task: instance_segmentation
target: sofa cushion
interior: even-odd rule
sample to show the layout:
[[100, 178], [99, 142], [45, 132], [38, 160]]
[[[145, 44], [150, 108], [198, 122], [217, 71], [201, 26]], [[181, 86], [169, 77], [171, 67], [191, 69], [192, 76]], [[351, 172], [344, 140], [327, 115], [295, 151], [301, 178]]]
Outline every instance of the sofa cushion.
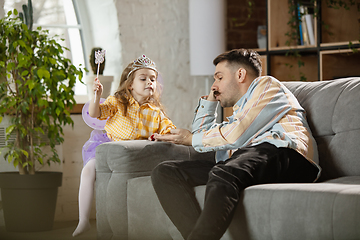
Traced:
[[[357, 239], [360, 235], [360, 176], [355, 176], [336, 179], [328, 182], [311, 184], [270, 184], [253, 186], [248, 188], [244, 191], [243, 203], [238, 206], [236, 217], [229, 230], [235, 234], [240, 238], [247, 239], [275, 239], [279, 240], [284, 239], [300, 240], [307, 239], [321, 240], [332, 239]], [[236, 221], [242, 221], [247, 223], [237, 225]], [[246, 228], [239, 228], [238, 226], [246, 226]]]
[[[221, 240], [253, 239], [300, 240], [357, 239], [360, 235], [360, 175], [351, 177], [345, 177], [321, 183], [299, 184], [267, 184], [248, 187], [243, 193], [243, 201], [239, 203], [235, 216], [228, 230]], [[179, 239], [174, 227], [162, 209], [151, 183], [151, 177], [147, 176], [128, 180], [129, 239]], [[197, 198], [203, 208], [205, 186], [200, 186], [195, 188]], [[158, 232], [160, 228], [165, 228], [162, 233]], [[157, 236], [158, 238], [149, 238], [145, 236]]]
[[170, 159], [192, 159], [193, 155], [197, 157], [202, 156], [206, 157], [210, 155], [203, 154], [199, 155], [194, 149], [187, 146], [171, 144], [172, 143], [150, 141], [146, 140], [128, 140], [130, 141], [114, 142], [110, 142], [99, 145], [96, 149], [96, 158], [102, 160], [97, 160], [96, 166], [97, 172], [109, 172], [124, 173], [147, 172], [151, 171], [156, 165], [162, 161]]
[[358, 141], [360, 132], [360, 77], [338, 79], [331, 81], [303, 82], [284, 82], [285, 85], [297, 98], [302, 107], [306, 110], [308, 121], [313, 134], [318, 145], [320, 166], [323, 168], [321, 180], [326, 180], [343, 176], [347, 176], [360, 175], [360, 161], [358, 161], [359, 153]]
[[151, 183], [150, 177], [140, 177], [128, 180], [127, 202], [128, 208], [128, 240], [134, 240], [155, 239], [157, 240], [182, 239], [181, 235], [163, 210], [159, 201], [155, 194], [155, 191]]

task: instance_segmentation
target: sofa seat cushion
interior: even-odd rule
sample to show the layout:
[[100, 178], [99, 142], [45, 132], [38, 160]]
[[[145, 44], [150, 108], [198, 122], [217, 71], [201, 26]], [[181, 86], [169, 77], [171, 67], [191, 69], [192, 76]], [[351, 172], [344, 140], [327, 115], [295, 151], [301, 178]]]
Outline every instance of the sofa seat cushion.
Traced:
[[[230, 230], [240, 238], [247, 239], [275, 239], [279, 240], [286, 239], [298, 240], [309, 239], [319, 240], [334, 239], [358, 239], [360, 235], [360, 176], [353, 176], [349, 177], [344, 177], [321, 183], [299, 184], [272, 184], [252, 186], [246, 189], [243, 196], [243, 204], [239, 204], [236, 215], [235, 220], [242, 222], [246, 221], [246, 224], [238, 224], [233, 220]], [[239, 229], [239, 226], [247, 226], [246, 229]]]
[[[233, 220], [228, 230], [222, 239], [258, 239], [295, 240], [312, 239], [316, 240], [329, 239], [357, 239], [360, 235], [360, 176], [352, 176], [335, 179], [321, 183], [297, 184], [268, 184], [252, 186], [245, 189], [243, 196], [243, 202], [239, 204]], [[151, 183], [151, 179], [147, 176], [128, 180], [128, 205], [129, 239], [178, 239], [178, 233], [162, 209]], [[198, 186], [195, 191], [201, 206], [204, 200], [205, 186]], [[160, 228], [164, 228], [161, 232], [166, 235], [157, 235]]]

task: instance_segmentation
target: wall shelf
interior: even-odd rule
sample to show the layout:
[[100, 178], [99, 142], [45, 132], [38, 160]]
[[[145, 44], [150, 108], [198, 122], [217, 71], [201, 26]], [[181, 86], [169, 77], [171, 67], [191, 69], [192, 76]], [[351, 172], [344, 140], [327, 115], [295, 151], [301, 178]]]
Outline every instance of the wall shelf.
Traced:
[[[289, 1], [283, 0], [267, 0], [266, 12], [267, 38], [267, 47], [260, 49], [254, 49], [260, 54], [263, 67], [262, 75], [271, 75], [281, 81], [297, 81], [301, 80], [301, 76], [305, 76], [307, 81], [314, 81], [331, 80], [343, 77], [360, 76], [360, 7], [360, 2], [356, 1], [355, 6], [352, 6], [350, 10], [340, 9], [333, 9], [328, 7], [325, 0], [317, 0], [315, 3], [320, 9], [318, 17], [313, 19], [314, 23], [313, 27], [315, 44], [311, 45], [298, 45], [294, 43], [287, 45], [289, 37], [285, 34], [291, 30], [288, 24], [291, 16], [289, 12]], [[223, 119], [232, 114], [232, 108], [224, 108], [223, 115]], [[288, 54], [290, 51], [297, 52], [302, 56], [299, 59]], [[358, 50], [358, 54], [348, 47], [350, 40], [353, 48]], [[298, 60], [304, 61], [304, 66], [298, 67]], [[325, 26], [329, 27], [331, 34], [328, 33]], [[300, 1], [294, 0], [295, 3]]]
[[[360, 68], [356, 67], [360, 65], [360, 53], [355, 54], [349, 47], [350, 40], [353, 48], [360, 48], [360, 10], [359, 12], [360, 4], [351, 7], [350, 10], [342, 9], [333, 9], [328, 7], [325, 0], [316, 1], [316, 5], [320, 7], [318, 18], [314, 18], [314, 32], [315, 44], [311, 45], [298, 45], [294, 42], [287, 46], [289, 37], [285, 34], [291, 30], [288, 24], [290, 17], [288, 1], [280, 0], [267, 0], [267, 39], [268, 45], [266, 51], [258, 52], [265, 58], [267, 68], [266, 73], [275, 77], [282, 81], [297, 80], [301, 80], [301, 76], [305, 76], [307, 81], [326, 80], [349, 76], [360, 76]], [[299, 59], [288, 54], [290, 51], [300, 53], [301, 57]], [[298, 60], [304, 61], [304, 66], [298, 67]], [[328, 26], [331, 33], [331, 35], [325, 26]]]

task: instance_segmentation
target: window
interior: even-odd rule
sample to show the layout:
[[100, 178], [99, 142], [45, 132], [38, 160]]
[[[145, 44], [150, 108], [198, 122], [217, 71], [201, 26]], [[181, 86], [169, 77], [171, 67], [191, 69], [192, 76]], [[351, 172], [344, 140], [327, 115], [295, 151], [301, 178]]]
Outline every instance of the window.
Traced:
[[[69, 58], [76, 67], [80, 66], [85, 67], [83, 44], [81, 34], [81, 29], [72, 0], [32, 0], [33, 8], [33, 22], [34, 20], [33, 28], [40, 26], [44, 29], [47, 29], [52, 36], [59, 35], [59, 37], [66, 40], [59, 42], [71, 50], [65, 53], [65, 57]], [[20, 12], [22, 12], [22, 5], [29, 2], [26, 0], [5, 0], [4, 6], [5, 14], [11, 10], [16, 9]], [[87, 90], [86, 85], [83, 84], [78, 81], [75, 87], [75, 95], [87, 95]]]

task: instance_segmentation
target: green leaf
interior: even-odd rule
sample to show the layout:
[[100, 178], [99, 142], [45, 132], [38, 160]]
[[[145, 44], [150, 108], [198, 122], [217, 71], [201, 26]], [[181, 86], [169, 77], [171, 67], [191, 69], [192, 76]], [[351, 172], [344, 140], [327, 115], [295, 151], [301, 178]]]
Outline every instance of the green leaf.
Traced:
[[48, 106], [48, 102], [47, 101], [43, 99], [39, 99], [38, 102], [39, 107], [45, 106], [46, 108]]
[[37, 127], [34, 129], [38, 132], [42, 132], [40, 133], [45, 134], [44, 130], [42, 128], [38, 127]]
[[42, 79], [44, 75], [43, 70], [44, 69], [38, 69], [37, 72], [38, 77], [41, 79]]
[[39, 70], [38, 68], [37, 74], [40, 79], [44, 79], [42, 78], [48, 79], [50, 78], [50, 74], [48, 70], [41, 68]]
[[18, 166], [19, 162], [16, 158], [13, 162], [13, 166], [16, 168]]
[[13, 47], [15, 48], [19, 45], [17, 41], [13, 42]]
[[49, 59], [50, 63], [55, 65], [57, 62], [54, 58], [51, 58]]
[[10, 126], [6, 128], [6, 133], [7, 135], [11, 134], [14, 129], [15, 129], [16, 125], [10, 125]]
[[59, 101], [58, 104], [61, 108], [65, 108], [65, 106], [63, 102], [61, 101]]
[[28, 152], [22, 149], [20, 150], [28, 159], [29, 155]]
[[11, 163], [13, 159], [13, 155], [9, 155], [7, 159], [9, 163]]
[[48, 70], [44, 70], [44, 74], [46, 79], [50, 79], [50, 72]]
[[15, 67], [15, 63], [13, 62], [9, 62], [7, 65], [7, 71], [9, 71], [9, 72], [13, 70]]
[[70, 114], [70, 112], [68, 110], [64, 109], [64, 113], [69, 116]]
[[304, 62], [300, 60], [298, 60], [298, 66], [299, 68], [303, 66], [304, 66]]
[[33, 90], [36, 85], [36, 82], [32, 80], [28, 80], [27, 84], [28, 86], [30, 91]]
[[25, 49], [26, 45], [24, 41], [20, 39], [19, 41], [18, 39], [18, 44], [23, 47], [24, 47]]

